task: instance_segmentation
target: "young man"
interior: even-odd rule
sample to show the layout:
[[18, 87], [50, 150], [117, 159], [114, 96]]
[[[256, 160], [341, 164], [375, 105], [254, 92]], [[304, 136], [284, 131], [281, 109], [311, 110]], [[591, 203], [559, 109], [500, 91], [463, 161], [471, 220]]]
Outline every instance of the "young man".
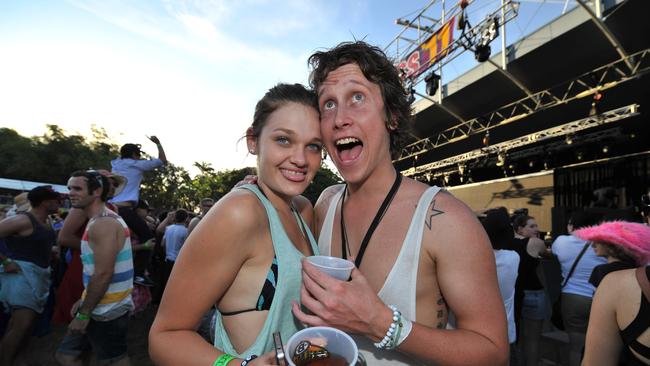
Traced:
[[[303, 312], [298, 304], [294, 304], [293, 312], [299, 320], [310, 325], [329, 325], [357, 334], [356, 340], [369, 365], [431, 364], [462, 365], [506, 365], [508, 356], [507, 324], [497, 282], [494, 259], [487, 236], [473, 213], [463, 204], [449, 194], [411, 179], [401, 177], [392, 164], [391, 156], [398, 152], [400, 139], [410, 118], [410, 108], [398, 72], [381, 50], [361, 42], [342, 44], [326, 52], [318, 52], [309, 59], [313, 69], [310, 80], [319, 97], [322, 138], [329, 154], [347, 184], [330, 187], [324, 191], [316, 205], [317, 229], [322, 254], [357, 259], [350, 282], [336, 280], [320, 272], [304, 260], [301, 303], [312, 313]], [[445, 329], [452, 313], [455, 317], [455, 329]]]
[[[136, 212], [139, 199], [140, 186], [144, 173], [160, 167], [167, 163], [166, 155], [159, 139], [155, 135], [148, 138], [157, 145], [158, 153], [158, 158], [146, 160], [141, 157], [140, 144], [127, 143], [120, 148], [120, 158], [111, 161], [111, 171], [126, 178], [126, 185], [122, 192], [116, 195], [110, 202], [117, 206], [119, 215], [127, 224], [131, 231], [137, 235], [140, 244], [147, 244], [146, 247], [153, 247], [153, 243], [149, 241], [154, 239], [154, 235], [145, 221]], [[147, 285], [151, 285], [151, 281], [145, 277], [145, 270], [150, 259], [151, 250], [138, 250], [135, 255], [136, 271], [135, 275], [144, 281]]]
[[100, 365], [129, 365], [126, 342], [128, 321], [128, 313], [133, 307], [131, 295], [133, 287], [133, 264], [129, 231], [128, 227], [118, 215], [107, 208], [105, 203], [110, 189], [110, 180], [96, 171], [77, 171], [72, 174], [68, 184], [72, 206], [83, 210], [89, 220], [81, 240], [81, 257], [83, 265], [84, 291], [80, 300], [71, 308], [76, 317], [70, 322], [67, 333], [56, 353], [56, 360], [63, 365], [81, 365], [80, 355], [90, 343]]
[[20, 347], [29, 339], [37, 315], [43, 312], [49, 294], [50, 278], [50, 269], [49, 264], [52, 247], [56, 240], [56, 236], [48, 221], [48, 216], [57, 212], [60, 206], [60, 195], [49, 186], [37, 186], [26, 195], [32, 207], [28, 211], [19, 213], [0, 222], [0, 239], [5, 239], [6, 245], [11, 256], [0, 254], [0, 300], [7, 310], [11, 310], [11, 317], [6, 331], [0, 343], [0, 365], [12, 365]]

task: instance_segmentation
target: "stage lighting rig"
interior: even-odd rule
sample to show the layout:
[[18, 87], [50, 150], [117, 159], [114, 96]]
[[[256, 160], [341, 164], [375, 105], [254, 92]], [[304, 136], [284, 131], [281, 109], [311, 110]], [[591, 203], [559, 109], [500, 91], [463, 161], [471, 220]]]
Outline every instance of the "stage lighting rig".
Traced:
[[434, 72], [431, 72], [430, 74], [426, 76], [424, 80], [426, 84], [426, 92], [429, 96], [433, 96], [437, 93], [436, 92], [438, 89], [441, 77]]

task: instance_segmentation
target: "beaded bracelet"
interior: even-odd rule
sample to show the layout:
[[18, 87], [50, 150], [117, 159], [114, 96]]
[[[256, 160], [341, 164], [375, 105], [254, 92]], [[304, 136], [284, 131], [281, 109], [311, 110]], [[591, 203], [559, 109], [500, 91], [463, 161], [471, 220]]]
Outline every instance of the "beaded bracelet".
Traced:
[[237, 357], [227, 354], [224, 353], [217, 358], [214, 363], [213, 366], [227, 366], [227, 364], [231, 361]]
[[249, 362], [250, 362], [254, 359], [258, 357], [259, 356], [252, 354], [254, 355], [250, 355], [243, 360], [241, 364], [241, 366], [247, 366]]
[[383, 339], [379, 342], [374, 344], [375, 347], [379, 349], [392, 350], [397, 346], [397, 341], [400, 333], [403, 326], [401, 312], [393, 305], [389, 305], [389, 306], [393, 313], [392, 320], [393, 320], [388, 329]]

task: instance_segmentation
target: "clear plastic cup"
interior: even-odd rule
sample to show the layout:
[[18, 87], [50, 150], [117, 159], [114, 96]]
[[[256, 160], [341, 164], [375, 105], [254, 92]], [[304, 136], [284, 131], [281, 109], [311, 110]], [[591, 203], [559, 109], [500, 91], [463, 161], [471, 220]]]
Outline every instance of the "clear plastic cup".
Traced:
[[310, 256], [306, 258], [309, 262], [318, 268], [323, 272], [331, 276], [340, 280], [347, 281], [349, 278], [351, 272], [355, 265], [353, 262], [341, 258], [329, 256]]
[[288, 341], [285, 346], [288, 357], [287, 360], [290, 366], [296, 366], [292, 360], [297, 346], [301, 342], [305, 340], [324, 340], [326, 344], [322, 345], [328, 351], [333, 354], [343, 357], [350, 366], [354, 366], [358, 358], [358, 349], [356, 344], [350, 336], [341, 330], [329, 327], [313, 327], [303, 329], [294, 334]]

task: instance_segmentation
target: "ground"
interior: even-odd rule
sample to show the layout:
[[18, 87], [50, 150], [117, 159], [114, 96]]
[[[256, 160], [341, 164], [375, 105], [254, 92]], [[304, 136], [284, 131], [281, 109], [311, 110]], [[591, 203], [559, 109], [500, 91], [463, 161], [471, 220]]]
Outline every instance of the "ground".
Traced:
[[[146, 310], [130, 318], [128, 339], [129, 353], [132, 365], [137, 366], [145, 366], [154, 365], [150, 359], [148, 353], [148, 332], [155, 316], [155, 307], [149, 306]], [[15, 364], [18, 366], [58, 366], [58, 364], [54, 359], [55, 351], [63, 337], [66, 330], [66, 326], [52, 326], [52, 330], [49, 334], [42, 337], [32, 337], [23, 355]], [[93, 366], [95, 364], [94, 360], [86, 364]]]

